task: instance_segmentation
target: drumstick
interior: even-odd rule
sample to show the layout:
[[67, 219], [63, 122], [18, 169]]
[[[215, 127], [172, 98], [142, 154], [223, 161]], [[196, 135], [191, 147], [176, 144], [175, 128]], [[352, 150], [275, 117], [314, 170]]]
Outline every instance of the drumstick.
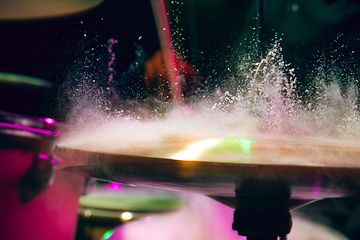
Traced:
[[154, 15], [160, 42], [161, 48], [163, 55], [165, 66], [167, 76], [172, 94], [172, 98], [174, 102], [184, 106], [184, 100], [183, 98], [181, 84], [177, 66], [175, 54], [173, 50], [173, 46], [171, 37], [171, 33], [166, 11], [165, 5], [163, 0], [151, 0], [151, 3]]

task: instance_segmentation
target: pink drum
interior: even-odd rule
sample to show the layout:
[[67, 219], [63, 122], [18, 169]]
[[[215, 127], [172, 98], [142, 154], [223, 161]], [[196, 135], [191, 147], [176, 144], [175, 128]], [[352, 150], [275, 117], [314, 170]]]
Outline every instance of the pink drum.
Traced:
[[1, 239], [58, 240], [70, 240], [74, 239], [77, 222], [78, 203], [83, 183], [82, 177], [59, 171], [60, 167], [65, 167], [66, 163], [53, 158], [51, 152], [51, 148], [55, 139], [59, 136], [59, 130], [60, 124], [49, 118], [33, 118], [0, 111], [0, 215], [1, 219], [0, 230]]

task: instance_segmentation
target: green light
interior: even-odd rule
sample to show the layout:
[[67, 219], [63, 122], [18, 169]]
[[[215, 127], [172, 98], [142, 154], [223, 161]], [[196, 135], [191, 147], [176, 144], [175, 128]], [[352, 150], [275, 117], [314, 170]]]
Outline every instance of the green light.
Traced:
[[108, 239], [112, 236], [113, 232], [114, 231], [110, 230], [108, 231], [103, 235], [103, 239]]
[[251, 150], [251, 145], [254, 141], [250, 139], [245, 138], [241, 138], [240, 140], [239, 138], [239, 143], [242, 148], [242, 149], [245, 154], [249, 154]]
[[214, 154], [221, 154], [225, 152], [231, 152], [237, 154], [242, 154], [249, 155], [251, 151], [251, 144], [255, 141], [244, 137], [240, 138], [231, 137], [227, 137], [227, 138], [216, 146], [211, 149], [211, 153]]

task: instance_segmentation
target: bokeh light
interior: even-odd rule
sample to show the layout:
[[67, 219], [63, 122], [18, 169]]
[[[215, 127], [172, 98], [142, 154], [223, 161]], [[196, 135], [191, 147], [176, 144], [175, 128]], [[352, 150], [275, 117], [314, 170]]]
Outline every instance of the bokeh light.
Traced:
[[133, 218], [133, 214], [130, 212], [123, 212], [121, 215], [121, 219], [125, 221], [128, 221], [132, 219]]

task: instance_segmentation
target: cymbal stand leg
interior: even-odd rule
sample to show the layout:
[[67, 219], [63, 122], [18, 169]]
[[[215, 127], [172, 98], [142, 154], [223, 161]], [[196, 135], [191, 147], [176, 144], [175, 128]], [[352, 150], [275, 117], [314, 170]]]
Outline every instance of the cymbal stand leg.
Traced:
[[239, 235], [246, 236], [248, 240], [277, 240], [279, 236], [281, 240], [285, 240], [288, 233], [290, 232], [292, 225], [291, 215], [288, 208], [290, 195], [287, 184], [281, 181], [268, 182], [270, 181], [252, 179], [248, 181], [242, 181], [235, 190], [237, 202], [236, 209], [234, 213], [234, 219], [232, 227]]

